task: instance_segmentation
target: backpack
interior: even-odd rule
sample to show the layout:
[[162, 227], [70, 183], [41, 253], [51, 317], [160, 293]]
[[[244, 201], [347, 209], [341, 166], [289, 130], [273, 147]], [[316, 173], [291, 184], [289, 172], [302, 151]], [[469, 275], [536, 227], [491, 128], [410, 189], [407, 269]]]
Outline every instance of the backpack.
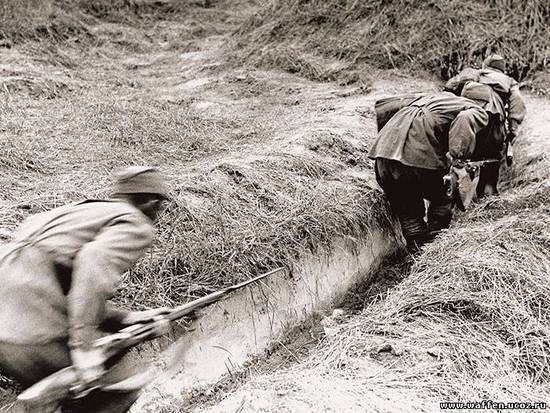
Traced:
[[483, 109], [490, 114], [497, 116], [502, 123], [506, 118], [505, 104], [499, 95], [491, 86], [475, 81], [469, 81], [464, 86], [461, 93], [461, 96], [472, 100], [484, 102], [482, 105]]
[[426, 94], [417, 93], [417, 94], [402, 95], [379, 99], [375, 103], [375, 109], [378, 133], [382, 129], [389, 120], [401, 109], [409, 105], [418, 99], [426, 95]]

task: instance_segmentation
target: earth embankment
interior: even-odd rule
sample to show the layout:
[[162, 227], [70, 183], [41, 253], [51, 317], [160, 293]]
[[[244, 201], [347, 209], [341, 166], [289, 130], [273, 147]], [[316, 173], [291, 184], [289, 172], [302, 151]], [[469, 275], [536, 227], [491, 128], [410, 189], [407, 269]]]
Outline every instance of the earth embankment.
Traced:
[[[224, 56], [226, 35], [245, 17], [241, 11], [224, 7], [222, 2], [211, 8], [201, 4], [190, 4], [186, 15], [151, 8], [140, 9], [125, 20], [110, 11], [70, 10], [60, 2], [47, 2], [41, 8], [31, 1], [21, 3], [29, 18], [21, 22], [29, 31], [5, 31], [6, 45], [1, 50], [1, 115], [0, 194], [2, 238], [7, 243], [18, 225], [30, 215], [77, 200], [109, 196], [110, 172], [128, 164], [157, 165], [169, 178], [173, 200], [158, 224], [158, 236], [152, 249], [133, 270], [124, 275], [116, 303], [130, 309], [179, 304], [280, 265], [291, 269], [300, 259], [330, 249], [335, 240], [343, 240], [352, 250], [374, 231], [391, 230], [394, 223], [385, 206], [385, 200], [375, 184], [366, 150], [374, 137], [372, 100], [375, 96], [359, 85], [344, 88], [313, 82], [278, 71], [249, 70], [228, 65]], [[8, 401], [14, 396], [9, 380], [4, 395]], [[68, 29], [64, 19], [86, 29]], [[396, 89], [417, 89], [417, 82]], [[4, 10], [3, 20], [9, 19], [12, 8]]]
[[[266, 10], [246, 21], [259, 4], [243, 1], [236, 8], [225, 2], [185, 2], [185, 14], [170, 6], [170, 1], [122, 1], [113, 9], [102, 2], [76, 9], [62, 1], [44, 1], [45, 7], [33, 8], [37, 1], [23, 1], [30, 19], [15, 20], [11, 8], [4, 9], [4, 46], [1, 50], [0, 193], [2, 236], [8, 242], [15, 227], [31, 214], [87, 197], [107, 197], [111, 170], [130, 164], [156, 164], [170, 179], [173, 199], [159, 225], [158, 239], [149, 254], [123, 280], [117, 304], [133, 309], [178, 304], [281, 265], [297, 274], [304, 259], [339, 253], [337, 240], [343, 240], [351, 252], [384, 233], [398, 240], [382, 194], [376, 185], [367, 151], [375, 136], [373, 104], [376, 97], [436, 88], [434, 83], [405, 76], [395, 69], [415, 51], [401, 53], [399, 43], [381, 43], [382, 30], [370, 45], [384, 48], [379, 54], [354, 48], [369, 35], [361, 32], [359, 38], [344, 36], [345, 43], [318, 40], [334, 28], [343, 21], [352, 23], [344, 34], [364, 23], [365, 5], [350, 3], [354, 18], [329, 13], [335, 2], [327, 2], [314, 19], [303, 22], [304, 12], [284, 19], [290, 8]], [[373, 404], [384, 411], [383, 400], [412, 400], [414, 405], [429, 410], [440, 397], [504, 397], [538, 399], [546, 391], [545, 332], [548, 290], [541, 273], [548, 272], [547, 197], [542, 116], [545, 101], [531, 101], [530, 110], [541, 122], [528, 121], [522, 151], [525, 155], [507, 181], [509, 192], [480, 204], [433, 244], [413, 267], [407, 280], [385, 299], [336, 327], [338, 334], [321, 338], [319, 350], [308, 360], [272, 375], [252, 379], [242, 389], [262, 390], [264, 404], [292, 409], [298, 391], [311, 396], [306, 405], [370, 407], [358, 398], [374, 387]], [[538, 49], [530, 48], [527, 57], [514, 55], [517, 72], [541, 66]], [[254, 409], [258, 401], [242, 399], [238, 392], [216, 409], [232, 408], [232, 400]], [[303, 43], [294, 44], [295, 36], [286, 23], [308, 28]], [[180, 400], [159, 400], [166, 411], [186, 409]], [[481, 48], [472, 60], [451, 58], [452, 68], [478, 60]], [[533, 27], [536, 34], [548, 15], [542, 8]], [[378, 56], [383, 70], [370, 69], [368, 56]], [[315, 308], [327, 310], [334, 303], [330, 294]], [[351, 52], [338, 56], [325, 53], [320, 46]], [[249, 42], [239, 54], [239, 41]], [[275, 383], [276, 395], [265, 383]], [[264, 29], [271, 18], [273, 31]], [[178, 397], [187, 391], [182, 382]], [[399, 384], [401, 395], [390, 389]], [[498, 384], [505, 377], [504, 391]], [[325, 394], [338, 395], [328, 401]]]
[[[392, 288], [380, 299], [370, 301], [360, 313], [327, 318], [324, 324], [326, 334], [308, 356], [283, 368], [258, 374], [216, 396], [220, 403], [206, 410], [210, 412], [292, 412], [296, 411], [403, 412], [440, 412], [447, 402], [464, 403], [465, 412], [482, 408], [497, 409], [544, 411], [550, 403], [548, 381], [549, 367], [546, 356], [550, 334], [549, 325], [550, 223], [548, 170], [550, 149], [547, 133], [550, 122], [547, 113], [550, 105], [546, 99], [528, 98], [528, 115], [516, 151], [515, 165], [506, 171], [503, 194], [478, 203], [424, 250], [398, 284]], [[502, 403], [481, 407], [483, 402]], [[300, 355], [299, 347], [292, 350]]]

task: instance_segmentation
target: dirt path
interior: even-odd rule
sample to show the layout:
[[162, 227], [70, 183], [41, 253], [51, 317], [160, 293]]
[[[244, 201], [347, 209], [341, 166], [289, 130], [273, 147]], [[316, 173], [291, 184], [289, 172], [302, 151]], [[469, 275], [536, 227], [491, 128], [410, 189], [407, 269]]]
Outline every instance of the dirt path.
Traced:
[[518, 163], [519, 167], [524, 169], [515, 171], [516, 178], [510, 183], [516, 185], [523, 181], [535, 180], [541, 182], [547, 181], [547, 172], [544, 166], [550, 164], [550, 100], [538, 97], [528, 96], [527, 101], [528, 116], [522, 128], [522, 133], [518, 141], [518, 148], [519, 156]]

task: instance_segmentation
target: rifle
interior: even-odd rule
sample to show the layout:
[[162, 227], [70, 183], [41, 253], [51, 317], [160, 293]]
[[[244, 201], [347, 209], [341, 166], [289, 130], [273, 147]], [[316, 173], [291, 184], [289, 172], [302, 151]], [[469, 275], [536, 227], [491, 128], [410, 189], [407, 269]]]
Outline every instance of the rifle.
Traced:
[[[160, 326], [183, 318], [202, 308], [210, 305], [220, 300], [232, 292], [259, 281], [266, 277], [282, 270], [281, 267], [251, 279], [210, 294], [172, 309], [149, 322], [139, 323], [126, 327], [113, 334], [105, 336], [93, 342], [92, 346], [103, 350], [106, 359], [110, 359], [125, 352], [130, 348], [143, 342], [151, 340], [159, 336]], [[93, 390], [100, 389], [116, 391], [133, 385], [130, 383], [106, 385], [100, 382], [84, 383], [79, 379], [78, 370], [72, 365], [56, 372], [31, 386], [19, 395], [17, 399], [25, 406], [32, 407], [35, 412], [41, 406], [49, 406], [67, 399], [76, 399], [86, 396]], [[133, 388], [142, 387], [134, 383]]]

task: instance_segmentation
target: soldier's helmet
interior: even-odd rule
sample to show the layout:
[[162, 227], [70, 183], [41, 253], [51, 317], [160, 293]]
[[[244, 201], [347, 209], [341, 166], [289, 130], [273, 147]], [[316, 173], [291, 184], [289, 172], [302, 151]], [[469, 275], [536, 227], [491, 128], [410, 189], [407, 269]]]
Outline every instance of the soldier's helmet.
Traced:
[[158, 170], [152, 167], [138, 166], [131, 166], [123, 169], [116, 173], [113, 193], [116, 195], [141, 194], [148, 194], [155, 195], [163, 199], [169, 199], [168, 189], [164, 178]]
[[482, 67], [485, 68], [491, 68], [499, 70], [504, 73], [506, 68], [506, 63], [503, 57], [497, 54], [490, 54], [483, 62]]

